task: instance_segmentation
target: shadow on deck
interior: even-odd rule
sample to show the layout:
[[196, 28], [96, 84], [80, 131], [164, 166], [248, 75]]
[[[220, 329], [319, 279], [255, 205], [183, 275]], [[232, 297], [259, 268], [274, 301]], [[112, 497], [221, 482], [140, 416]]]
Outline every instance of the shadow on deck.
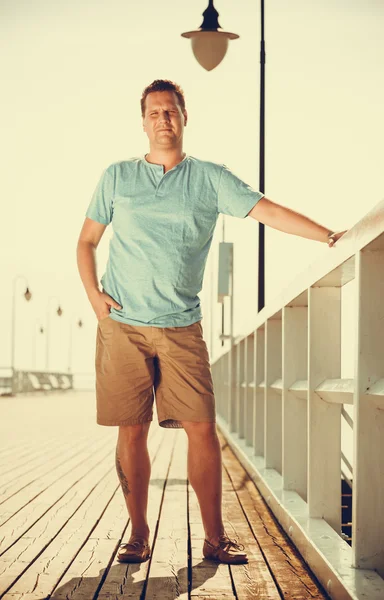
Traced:
[[0, 472], [0, 599], [109, 600], [121, 598], [152, 599], [237, 599], [287, 600], [322, 599], [328, 597], [274, 517], [218, 429], [223, 459], [223, 515], [226, 532], [245, 546], [249, 559], [249, 564], [232, 566], [214, 563], [202, 557], [204, 533], [197, 498], [187, 479], [187, 437], [184, 430], [159, 428], [155, 411], [149, 434], [149, 451], [152, 465], [148, 507], [148, 519], [151, 531], [152, 556], [149, 561], [139, 564], [119, 564], [115, 557], [120, 544], [129, 540], [130, 523], [114, 464], [117, 427], [100, 427], [95, 422], [94, 392], [70, 392], [64, 395], [27, 395], [11, 398], [0, 398], [1, 425]]

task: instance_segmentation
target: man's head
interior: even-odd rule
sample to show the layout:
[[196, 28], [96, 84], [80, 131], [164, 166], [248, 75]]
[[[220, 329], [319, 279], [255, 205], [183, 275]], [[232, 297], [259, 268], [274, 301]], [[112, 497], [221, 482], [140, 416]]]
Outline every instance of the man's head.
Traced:
[[147, 133], [151, 147], [158, 148], [169, 148], [181, 146], [182, 142], [184, 127], [187, 123], [187, 114], [183, 92], [180, 86], [168, 80], [156, 80], [144, 89], [141, 100], [141, 109], [143, 121], [143, 130]]

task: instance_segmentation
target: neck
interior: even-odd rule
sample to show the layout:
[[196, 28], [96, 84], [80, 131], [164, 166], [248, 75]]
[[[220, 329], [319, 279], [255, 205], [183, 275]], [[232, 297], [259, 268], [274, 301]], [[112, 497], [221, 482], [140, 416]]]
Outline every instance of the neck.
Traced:
[[172, 168], [179, 163], [185, 158], [186, 154], [181, 148], [163, 149], [156, 149], [150, 148], [150, 152], [146, 154], [146, 160], [151, 163], [163, 165], [167, 171]]

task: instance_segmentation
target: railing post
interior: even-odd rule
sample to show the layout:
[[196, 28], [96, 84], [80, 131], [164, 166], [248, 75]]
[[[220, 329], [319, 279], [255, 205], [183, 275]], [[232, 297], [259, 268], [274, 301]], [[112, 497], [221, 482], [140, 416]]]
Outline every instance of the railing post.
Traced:
[[315, 390], [326, 379], [340, 378], [341, 374], [341, 287], [310, 287], [308, 294], [308, 454], [308, 504], [310, 517], [324, 518], [337, 533], [341, 533], [341, 404], [325, 402]]
[[242, 339], [238, 345], [238, 364], [237, 368], [238, 372], [237, 397], [237, 431], [240, 438], [244, 438], [244, 393], [245, 371], [245, 339]]
[[[381, 247], [373, 250], [374, 242], [356, 255], [357, 333], [355, 362], [354, 429], [353, 505], [352, 522], [352, 536], [353, 566], [358, 568], [375, 569], [384, 577], [384, 513], [383, 509], [384, 487], [384, 407], [383, 390], [384, 368], [384, 244], [381, 238]], [[375, 397], [375, 384], [380, 378], [381, 382], [376, 386], [378, 395]]]
[[254, 399], [253, 422], [253, 441], [254, 455], [259, 456], [264, 456], [264, 388], [259, 386], [264, 382], [265, 367], [264, 369], [265, 359], [265, 327], [261, 326], [255, 331], [254, 342]]
[[245, 338], [245, 372], [244, 379], [245, 383], [244, 394], [244, 432], [245, 440], [247, 445], [252, 445], [253, 441], [253, 429], [254, 407], [254, 391], [255, 387], [254, 382], [255, 377], [254, 368], [254, 333], [252, 333]]
[[270, 388], [271, 384], [277, 379], [281, 378], [282, 358], [282, 323], [281, 319], [272, 319], [267, 319], [266, 326], [265, 363], [265, 441], [265, 468], [275, 468], [281, 475], [282, 469], [282, 399], [281, 394]]
[[231, 349], [229, 353], [230, 357], [230, 372], [231, 374], [229, 392], [229, 407], [228, 411], [229, 415], [228, 426], [230, 432], [237, 432], [237, 396], [238, 374], [238, 345], [233, 343]]
[[288, 390], [297, 381], [303, 381], [307, 382], [308, 310], [306, 306], [289, 306], [283, 307], [282, 320], [282, 393], [283, 415], [283, 487], [287, 490], [295, 490], [306, 502], [307, 498], [307, 391], [300, 394]]

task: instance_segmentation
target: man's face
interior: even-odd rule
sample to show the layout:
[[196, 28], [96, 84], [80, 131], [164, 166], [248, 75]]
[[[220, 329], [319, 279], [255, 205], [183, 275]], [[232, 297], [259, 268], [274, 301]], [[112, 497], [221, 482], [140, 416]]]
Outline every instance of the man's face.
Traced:
[[167, 148], [179, 145], [182, 140], [184, 128], [187, 122], [187, 111], [183, 114], [176, 95], [173, 91], [161, 91], [159, 92], [150, 92], [146, 98], [145, 107], [145, 114], [143, 120], [143, 129], [147, 133], [151, 146]]

